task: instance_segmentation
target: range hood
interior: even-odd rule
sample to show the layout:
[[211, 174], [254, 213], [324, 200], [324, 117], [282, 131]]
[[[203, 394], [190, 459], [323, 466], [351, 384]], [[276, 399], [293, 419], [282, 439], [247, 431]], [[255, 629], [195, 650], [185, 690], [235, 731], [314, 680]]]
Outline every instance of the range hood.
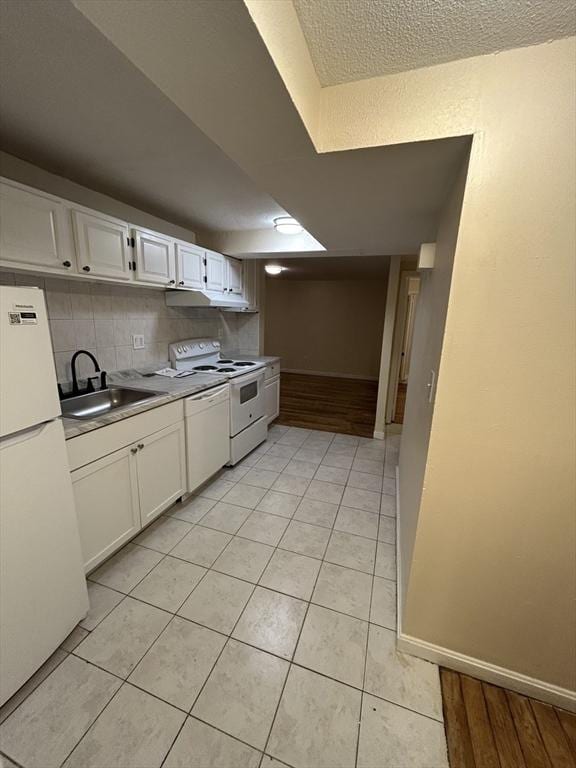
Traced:
[[247, 311], [249, 306], [247, 301], [243, 297], [238, 295], [196, 290], [171, 290], [166, 292], [166, 302], [167, 306], [183, 307], [210, 307], [226, 309], [233, 311]]

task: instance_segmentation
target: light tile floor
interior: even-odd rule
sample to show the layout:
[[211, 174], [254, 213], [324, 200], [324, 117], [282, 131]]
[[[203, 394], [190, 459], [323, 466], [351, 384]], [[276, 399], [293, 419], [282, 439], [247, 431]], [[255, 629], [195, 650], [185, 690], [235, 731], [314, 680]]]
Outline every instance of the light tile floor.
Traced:
[[91, 612], [36, 674], [0, 711], [0, 751], [22, 768], [275, 768], [447, 768], [438, 667], [396, 651], [395, 478], [399, 436], [382, 441], [274, 426], [267, 441], [236, 467], [224, 470], [186, 502], [177, 504], [88, 577]]

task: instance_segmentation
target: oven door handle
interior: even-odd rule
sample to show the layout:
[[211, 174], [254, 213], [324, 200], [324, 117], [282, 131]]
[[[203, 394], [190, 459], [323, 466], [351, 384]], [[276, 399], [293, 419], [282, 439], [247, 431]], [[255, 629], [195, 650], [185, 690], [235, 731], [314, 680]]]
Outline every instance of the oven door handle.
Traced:
[[263, 368], [251, 374], [243, 375], [239, 377], [230, 379], [230, 386], [236, 389], [238, 389], [244, 386], [260, 379], [263, 381], [265, 376], [265, 368]]

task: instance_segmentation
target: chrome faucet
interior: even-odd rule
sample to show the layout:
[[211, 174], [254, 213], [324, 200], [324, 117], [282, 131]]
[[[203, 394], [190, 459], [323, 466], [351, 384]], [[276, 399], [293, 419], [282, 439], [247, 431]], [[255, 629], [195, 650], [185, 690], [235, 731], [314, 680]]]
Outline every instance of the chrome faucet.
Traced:
[[[71, 359], [72, 381], [72, 397], [81, 393], [78, 386], [76, 367], [77, 358], [81, 355], [86, 355], [93, 361], [95, 372], [100, 374], [100, 389], [107, 389], [107, 375], [105, 371], [101, 371], [100, 367], [94, 355], [86, 350], [80, 350], [75, 352]], [[86, 390], [81, 394], [86, 394], [95, 391], [92, 379], [98, 377], [92, 376], [94, 377], [87, 377], [87, 383]]]

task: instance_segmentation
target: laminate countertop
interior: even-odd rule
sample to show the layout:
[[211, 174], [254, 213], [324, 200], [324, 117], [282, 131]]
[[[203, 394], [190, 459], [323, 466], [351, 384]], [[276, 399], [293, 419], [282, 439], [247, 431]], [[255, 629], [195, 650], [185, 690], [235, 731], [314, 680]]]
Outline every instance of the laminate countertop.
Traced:
[[250, 355], [232, 351], [231, 353], [222, 354], [222, 357], [228, 358], [232, 358], [238, 360], [244, 360], [248, 361], [261, 362], [267, 365], [271, 365], [280, 362], [281, 358], [278, 356]]
[[[227, 378], [223, 375], [199, 373], [179, 379], [169, 378], [157, 375], [150, 376], [151, 370], [143, 369], [133, 369], [124, 371], [111, 373], [108, 378], [109, 384], [156, 392], [156, 396], [143, 402], [128, 406], [105, 414], [92, 420], [81, 420], [62, 417], [65, 436], [67, 440], [176, 400], [195, 394], [227, 382]], [[158, 365], [154, 368], [159, 369]]]

